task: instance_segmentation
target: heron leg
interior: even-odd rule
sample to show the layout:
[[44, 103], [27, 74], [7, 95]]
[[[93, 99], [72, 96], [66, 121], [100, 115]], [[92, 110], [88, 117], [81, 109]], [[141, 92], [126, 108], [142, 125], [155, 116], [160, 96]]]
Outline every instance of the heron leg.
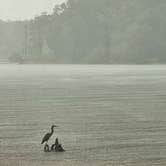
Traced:
[[46, 143], [44, 147], [44, 152], [50, 152], [50, 148], [48, 144]]

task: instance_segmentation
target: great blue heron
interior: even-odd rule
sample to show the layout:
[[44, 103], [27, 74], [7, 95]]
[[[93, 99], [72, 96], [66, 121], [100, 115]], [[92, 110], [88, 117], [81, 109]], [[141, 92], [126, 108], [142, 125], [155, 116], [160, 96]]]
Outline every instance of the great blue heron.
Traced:
[[54, 127], [59, 127], [55, 125], [52, 125], [51, 128], [51, 132], [46, 134], [45, 135], [42, 140], [41, 144], [45, 143], [43, 142], [48, 142], [48, 141], [52, 135], [54, 131]]

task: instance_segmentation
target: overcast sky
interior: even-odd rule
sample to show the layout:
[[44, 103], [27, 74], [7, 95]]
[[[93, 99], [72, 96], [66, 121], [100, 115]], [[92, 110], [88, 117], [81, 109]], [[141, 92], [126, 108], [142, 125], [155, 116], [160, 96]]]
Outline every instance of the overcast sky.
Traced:
[[40, 13], [45, 11], [50, 13], [52, 10], [55, 4], [57, 4], [68, 0], [0, 0], [0, 19], [5, 20], [20, 20], [33, 18], [35, 15], [39, 15]]

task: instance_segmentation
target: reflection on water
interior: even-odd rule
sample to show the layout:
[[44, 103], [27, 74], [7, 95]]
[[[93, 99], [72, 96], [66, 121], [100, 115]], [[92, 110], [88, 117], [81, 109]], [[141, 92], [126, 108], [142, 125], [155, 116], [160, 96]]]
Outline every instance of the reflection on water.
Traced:
[[[151, 165], [155, 164], [162, 165], [166, 165], [166, 70], [166, 66], [116, 66], [58, 65], [1, 65], [0, 68], [0, 160], [0, 165], [10, 162], [18, 166], [18, 160], [23, 165], [82, 165], [133, 165]], [[61, 127], [55, 129], [55, 133], [50, 141], [51, 144], [57, 136], [59, 138], [67, 151], [62, 154], [55, 154], [53, 153], [45, 154], [40, 143], [43, 136], [49, 129], [52, 124], [56, 124]]]

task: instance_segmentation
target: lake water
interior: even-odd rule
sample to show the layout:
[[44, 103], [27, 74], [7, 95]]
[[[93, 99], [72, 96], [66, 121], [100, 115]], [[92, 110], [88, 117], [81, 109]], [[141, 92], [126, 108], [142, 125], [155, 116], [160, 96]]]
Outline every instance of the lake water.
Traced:
[[[92, 166], [150, 166], [154, 165], [161, 166], [166, 166], [166, 65], [133, 66], [113, 65], [114, 66], [105, 65], [0, 65], [0, 166], [32, 166]], [[58, 125], [49, 143], [52, 144], [57, 136], [66, 150], [64, 153], [44, 153], [41, 140], [45, 133], [49, 132], [51, 124]]]

